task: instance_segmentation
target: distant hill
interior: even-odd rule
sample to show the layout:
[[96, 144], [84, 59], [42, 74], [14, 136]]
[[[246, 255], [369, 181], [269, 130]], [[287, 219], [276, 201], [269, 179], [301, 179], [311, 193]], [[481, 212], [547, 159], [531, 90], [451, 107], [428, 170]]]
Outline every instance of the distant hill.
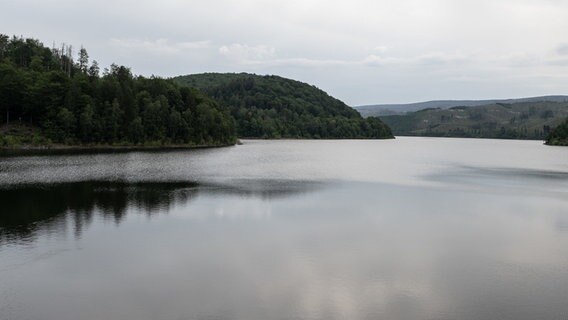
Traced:
[[413, 112], [428, 108], [435, 108], [446, 109], [459, 106], [470, 107], [486, 105], [498, 103], [505, 103], [510, 104], [528, 102], [568, 102], [568, 96], [562, 95], [556, 95], [552, 96], [546, 96], [512, 99], [473, 100], [440, 100], [414, 103], [404, 104], [384, 104], [359, 106], [353, 107], [365, 117], [370, 116], [379, 116], [404, 114], [408, 112]]
[[549, 135], [546, 140], [546, 144], [549, 145], [557, 145], [568, 146], [568, 119], [566, 119], [563, 123], [555, 128]]
[[391, 127], [395, 135], [461, 137], [495, 138], [532, 139], [545, 139], [552, 129], [560, 124], [568, 115], [568, 102], [523, 102], [510, 104], [502, 103], [496, 103], [482, 106], [468, 107], [454, 107], [449, 109], [435, 108], [426, 109], [415, 112], [410, 112], [404, 115], [394, 115], [380, 117], [384, 122]]
[[374, 117], [364, 118], [355, 110], [351, 108], [341, 101], [314, 86], [301, 82], [276, 76], [265, 76], [243, 73], [206, 73], [175, 77], [173, 80], [180, 85], [192, 87], [202, 90], [230, 110], [232, 116], [236, 119], [238, 136], [243, 137], [268, 138], [392, 138], [391, 130], [380, 120]]

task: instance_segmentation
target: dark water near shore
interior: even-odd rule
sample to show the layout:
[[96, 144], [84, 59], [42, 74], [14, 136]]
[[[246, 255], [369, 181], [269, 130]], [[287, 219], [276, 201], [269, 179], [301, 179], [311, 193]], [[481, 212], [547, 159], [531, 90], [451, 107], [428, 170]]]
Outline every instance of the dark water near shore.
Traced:
[[131, 319], [551, 319], [568, 319], [568, 148], [542, 146], [541, 142], [463, 139], [401, 138], [393, 141], [245, 141], [243, 146], [207, 150], [9, 157], [0, 158], [0, 320]]

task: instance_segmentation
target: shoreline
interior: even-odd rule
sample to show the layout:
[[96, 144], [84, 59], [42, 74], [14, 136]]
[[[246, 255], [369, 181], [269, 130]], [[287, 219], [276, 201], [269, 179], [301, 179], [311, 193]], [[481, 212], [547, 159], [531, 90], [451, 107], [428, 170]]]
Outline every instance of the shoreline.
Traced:
[[397, 138], [394, 136], [388, 136], [390, 137], [372, 138], [332, 138], [328, 137], [324, 138], [315, 138], [293, 137], [284, 137], [272, 138], [252, 137], [238, 137], [239, 141], [242, 140], [311, 140], [315, 141], [322, 140], [392, 140]]
[[0, 147], [0, 157], [5, 156], [42, 155], [43, 154], [58, 154], [75, 153], [79, 154], [98, 153], [117, 153], [128, 152], [151, 151], [164, 151], [187, 150], [201, 149], [220, 148], [230, 147], [242, 144], [239, 139], [233, 143], [211, 144], [188, 145], [180, 144], [152, 145], [102, 145], [64, 145], [58, 144], [33, 146], [35, 145], [5, 146]]

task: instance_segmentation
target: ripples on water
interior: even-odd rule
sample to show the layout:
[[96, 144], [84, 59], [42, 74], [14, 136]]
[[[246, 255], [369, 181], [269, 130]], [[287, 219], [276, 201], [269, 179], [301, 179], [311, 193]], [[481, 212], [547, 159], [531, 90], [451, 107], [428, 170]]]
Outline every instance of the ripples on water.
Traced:
[[568, 286], [568, 148], [550, 148], [530, 141], [399, 138], [395, 141], [246, 141], [243, 146], [210, 150], [8, 157], [0, 158], [0, 319], [395, 319], [564, 319], [567, 313]]

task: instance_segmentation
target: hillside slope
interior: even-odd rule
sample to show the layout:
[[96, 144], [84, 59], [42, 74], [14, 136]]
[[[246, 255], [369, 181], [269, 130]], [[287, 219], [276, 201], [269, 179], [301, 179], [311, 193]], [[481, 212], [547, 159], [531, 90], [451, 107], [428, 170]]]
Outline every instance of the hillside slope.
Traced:
[[370, 116], [401, 115], [409, 112], [413, 112], [429, 108], [433, 108], [448, 109], [454, 107], [472, 107], [500, 103], [510, 104], [530, 102], [568, 102], [568, 96], [560, 95], [556, 95], [552, 96], [543, 96], [526, 98], [510, 99], [473, 100], [440, 100], [403, 104], [384, 104], [357, 106], [353, 107], [365, 117]]
[[228, 108], [237, 122], [237, 132], [240, 137], [273, 138], [393, 138], [390, 129], [377, 118], [371, 117], [367, 119], [362, 118], [358, 112], [314, 86], [297, 81], [276, 76], [262, 76], [244, 73], [234, 74], [206, 73], [176, 77], [172, 79], [179, 84], [200, 89]]
[[391, 127], [395, 135], [462, 137], [494, 138], [533, 139], [545, 139], [551, 129], [559, 125], [568, 115], [568, 102], [542, 102], [536, 103], [529, 102], [525, 103], [506, 104], [500, 103], [474, 107], [456, 107], [448, 109], [427, 109], [402, 115], [384, 116], [380, 118]]

